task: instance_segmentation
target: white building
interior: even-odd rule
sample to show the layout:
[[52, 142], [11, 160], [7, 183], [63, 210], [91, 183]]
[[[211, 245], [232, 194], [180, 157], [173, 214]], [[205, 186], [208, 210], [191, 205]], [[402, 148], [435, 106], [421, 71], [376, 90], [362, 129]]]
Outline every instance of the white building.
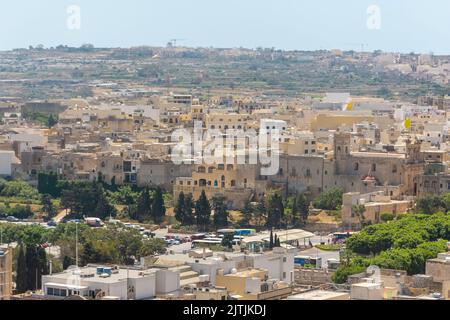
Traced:
[[17, 162], [17, 160], [15, 156], [14, 151], [0, 150], [0, 175], [9, 176], [11, 176], [12, 172], [12, 164]]
[[78, 295], [90, 299], [101, 299], [105, 297], [113, 298], [123, 300], [134, 300], [151, 299], [155, 297], [159, 289], [163, 295], [172, 291], [178, 290], [179, 286], [179, 275], [170, 271], [157, 269], [140, 270], [130, 269], [123, 269], [116, 267], [111, 268], [105, 267], [88, 266], [81, 268], [71, 268], [61, 273], [42, 276], [42, 286], [43, 294], [50, 298], [63, 298], [74, 295]]

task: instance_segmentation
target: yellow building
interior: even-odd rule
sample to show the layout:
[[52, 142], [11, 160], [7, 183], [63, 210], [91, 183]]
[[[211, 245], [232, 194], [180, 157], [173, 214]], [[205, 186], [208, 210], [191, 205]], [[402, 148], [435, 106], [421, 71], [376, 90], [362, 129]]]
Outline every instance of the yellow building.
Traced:
[[215, 164], [217, 165], [197, 165], [194, 171], [190, 177], [181, 177], [177, 178], [174, 188], [174, 198], [177, 199], [180, 193], [188, 194], [191, 193], [194, 199], [198, 199], [203, 189], [209, 199], [216, 195], [221, 194], [227, 199], [227, 203], [230, 208], [241, 208], [246, 200], [250, 200], [251, 196], [259, 190], [263, 190], [267, 181], [257, 181], [258, 173], [258, 167], [254, 165]]
[[[408, 200], [392, 200], [390, 196], [385, 196], [383, 192], [375, 192], [366, 194], [362, 194], [358, 192], [351, 193], [347, 193], [343, 195], [342, 218], [343, 224], [348, 226], [353, 225], [359, 225], [362, 220], [373, 223], [381, 223], [381, 214], [386, 213], [390, 213], [395, 215], [400, 214], [407, 213], [409, 209], [413, 207], [413, 202]], [[359, 216], [359, 214], [354, 211], [354, 205], [363, 205], [365, 209], [363, 216]]]
[[288, 284], [283, 282], [267, 280], [268, 276], [268, 271], [263, 269], [247, 269], [224, 275], [219, 273], [216, 277], [216, 286], [226, 288], [230, 295], [240, 300], [277, 300], [284, 299], [292, 293], [292, 290]]
[[221, 130], [234, 129], [241, 129], [245, 130], [247, 127], [247, 123], [250, 119], [250, 115], [246, 114], [228, 113], [211, 113], [206, 116], [206, 129], [217, 129]]
[[375, 118], [374, 116], [370, 115], [353, 114], [349, 112], [348, 114], [318, 114], [311, 124], [311, 131], [337, 130], [342, 125], [352, 126], [359, 123], [364, 122], [362, 121], [374, 122]]

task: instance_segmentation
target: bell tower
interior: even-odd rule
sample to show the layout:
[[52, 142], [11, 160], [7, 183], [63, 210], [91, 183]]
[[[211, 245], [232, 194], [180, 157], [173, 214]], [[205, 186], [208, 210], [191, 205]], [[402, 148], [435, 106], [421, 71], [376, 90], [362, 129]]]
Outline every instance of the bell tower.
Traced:
[[336, 174], [344, 174], [347, 164], [350, 159], [351, 153], [351, 134], [347, 132], [336, 132], [334, 135], [334, 152], [335, 170]]

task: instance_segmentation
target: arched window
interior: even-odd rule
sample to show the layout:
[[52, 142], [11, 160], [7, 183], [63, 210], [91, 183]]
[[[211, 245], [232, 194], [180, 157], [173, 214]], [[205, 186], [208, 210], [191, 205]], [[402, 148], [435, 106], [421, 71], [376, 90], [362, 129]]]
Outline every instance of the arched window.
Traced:
[[198, 172], [201, 173], [205, 173], [206, 171], [205, 167], [201, 166], [198, 167]]
[[213, 173], [214, 169], [213, 167], [209, 167], [208, 169], [208, 173]]
[[394, 164], [392, 168], [392, 173], [397, 173], [397, 165]]
[[231, 180], [231, 184], [230, 182], [231, 187], [235, 187], [236, 185], [236, 181], [235, 180]]
[[359, 169], [359, 163], [354, 163], [354, 171], [358, 171]]
[[376, 170], [376, 164], [374, 164], [376, 163], [372, 164], [372, 172], [375, 172]]

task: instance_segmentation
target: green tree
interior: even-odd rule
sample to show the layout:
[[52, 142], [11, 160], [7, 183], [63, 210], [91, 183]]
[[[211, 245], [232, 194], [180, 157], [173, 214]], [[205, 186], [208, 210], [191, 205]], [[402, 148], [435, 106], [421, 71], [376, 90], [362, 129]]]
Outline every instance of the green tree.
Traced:
[[380, 216], [381, 221], [386, 222], [394, 220], [395, 216], [393, 213], [382, 213]]
[[228, 218], [229, 214], [224, 197], [220, 195], [217, 195], [212, 198], [212, 206], [214, 210], [214, 217], [213, 221], [216, 228], [226, 227], [228, 224]]
[[185, 211], [186, 213], [185, 206], [185, 197], [183, 192], [180, 192], [179, 196], [178, 197], [177, 203], [174, 209], [175, 217], [182, 225], [185, 225]]
[[267, 218], [267, 209], [265, 203], [265, 199], [263, 198], [261, 198], [257, 205], [256, 209], [254, 213], [255, 221], [257, 226], [259, 227], [262, 225], [262, 221]]
[[74, 265], [75, 264], [75, 260], [72, 258], [68, 256], [64, 256], [63, 261], [63, 269], [65, 270], [70, 266]]
[[334, 283], [341, 284], [346, 283], [350, 275], [356, 274], [364, 272], [366, 268], [362, 266], [358, 265], [349, 265], [351, 266], [345, 265], [341, 265], [343, 266], [339, 266], [335, 273], [332, 276], [332, 280]]
[[307, 199], [304, 194], [301, 194], [297, 196], [296, 204], [298, 209], [298, 212], [300, 216], [301, 223], [304, 225], [306, 222], [308, 218], [309, 214], [309, 209], [310, 205], [308, 200]]
[[50, 114], [47, 120], [47, 124], [48, 128], [52, 128], [55, 124], [56, 125], [58, 121], [57, 121], [53, 115], [54, 114]]
[[274, 239], [274, 245], [272, 246], [277, 247], [281, 247], [280, 239], [279, 238], [277, 234], [275, 234]]
[[51, 220], [56, 214], [56, 210], [54, 207], [51, 196], [48, 194], [43, 194], [41, 197], [42, 211], [47, 217], [48, 220]]
[[52, 172], [50, 173], [40, 172], [38, 175], [38, 185], [37, 189], [40, 194], [48, 194], [52, 196], [53, 197], [59, 197], [60, 195], [60, 191], [58, 188], [58, 178], [56, 174]]
[[166, 210], [163, 197], [162, 189], [158, 186], [155, 192], [154, 197], [154, 198], [152, 202], [152, 215], [154, 219], [155, 222], [160, 223], [165, 215], [166, 211]]
[[228, 232], [230, 233], [225, 233], [222, 239], [222, 241], [221, 245], [224, 247], [231, 249], [233, 245], [234, 235], [234, 233], [232, 233]]
[[361, 226], [365, 226], [366, 224], [366, 220], [364, 214], [366, 210], [365, 206], [360, 204], [358, 205], [353, 205], [351, 210], [358, 218]]
[[204, 190], [202, 190], [202, 192], [199, 198], [196, 202], [195, 208], [197, 220], [197, 224], [202, 230], [206, 230], [209, 223], [210, 223], [211, 207], [208, 199]]
[[97, 199], [97, 202], [95, 206], [94, 212], [94, 216], [99, 218], [104, 219], [108, 217], [115, 216], [116, 212], [115, 207], [110, 204], [108, 198], [107, 198], [102, 185], [98, 183], [96, 183], [93, 188], [94, 195]]
[[19, 251], [17, 259], [16, 276], [16, 289], [18, 293], [23, 293], [27, 291], [27, 267], [23, 244], [22, 244], [20, 245], [19, 246]]
[[325, 210], [335, 210], [339, 209], [342, 205], [342, 202], [343, 190], [339, 188], [333, 188], [328, 191], [323, 193], [318, 197], [314, 200], [313, 204], [315, 208]]
[[266, 225], [270, 228], [279, 228], [280, 226], [282, 217], [284, 213], [284, 208], [282, 198], [278, 193], [275, 193], [270, 196], [268, 201], [267, 216], [267, 220]]
[[441, 198], [441, 204], [447, 213], [448, 212], [450, 211], [450, 192], [446, 192]]
[[244, 204], [244, 206], [242, 210], [242, 217], [240, 223], [241, 226], [247, 227], [251, 225], [251, 222], [253, 219], [254, 208], [249, 200], [246, 200]]
[[137, 220], [141, 221], [145, 221], [150, 219], [151, 217], [152, 203], [150, 196], [150, 191], [146, 187], [141, 193], [137, 202], [137, 212], [136, 216]]
[[184, 221], [185, 225], [193, 225], [195, 222], [195, 216], [193, 211], [195, 206], [193, 198], [193, 196], [190, 192], [186, 197], [185, 195], [184, 214]]
[[166, 252], [166, 243], [161, 239], [149, 239], [144, 241], [139, 253], [140, 257], [144, 257], [153, 255], [158, 254], [162, 254]]
[[442, 210], [446, 210], [446, 206], [443, 202], [440, 196], [433, 194], [427, 194], [417, 199], [416, 204], [416, 211], [419, 213], [429, 214], [433, 214], [438, 212]]
[[272, 229], [271, 229], [270, 233], [269, 242], [269, 247], [271, 250], [274, 246], [274, 237]]
[[15, 180], [6, 182], [1, 191], [0, 196], [9, 197], [15, 197], [24, 199], [29, 200], [35, 199], [39, 199], [39, 194], [38, 190], [30, 185], [26, 182], [18, 180]]

